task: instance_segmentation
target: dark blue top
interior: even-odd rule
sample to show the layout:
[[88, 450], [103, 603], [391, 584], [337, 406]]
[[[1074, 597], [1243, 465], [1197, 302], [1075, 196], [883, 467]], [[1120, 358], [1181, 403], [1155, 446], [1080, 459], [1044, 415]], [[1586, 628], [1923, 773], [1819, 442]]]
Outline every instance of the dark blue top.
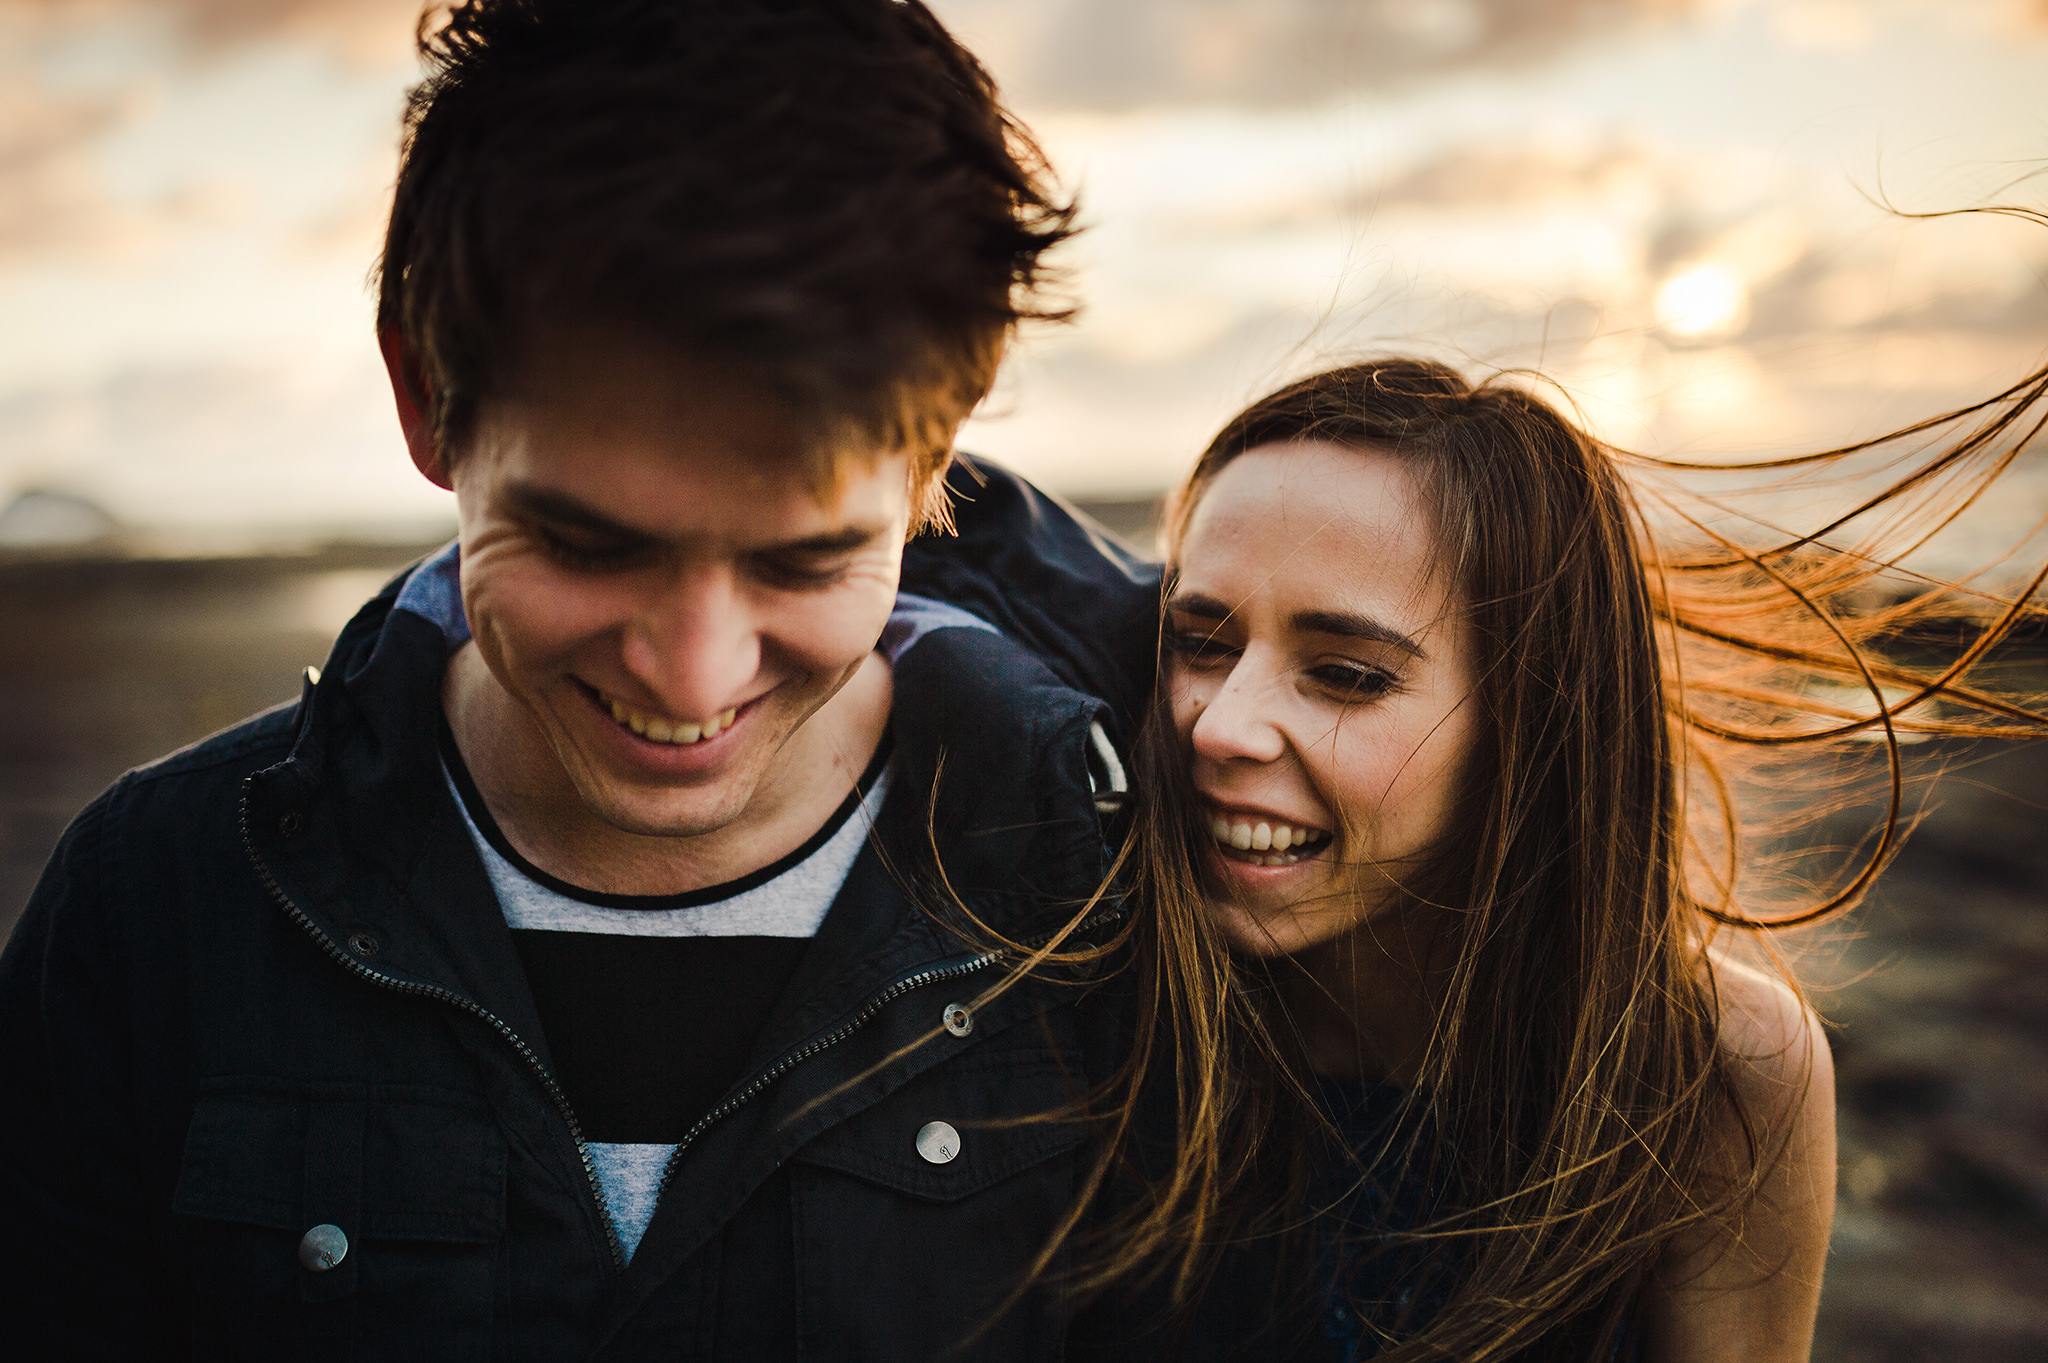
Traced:
[[[1410, 1143], [1414, 1123], [1427, 1119], [1419, 1113], [1403, 1113], [1409, 1094], [1396, 1086], [1322, 1077], [1317, 1080], [1322, 1107], [1356, 1160], [1333, 1161], [1312, 1188], [1313, 1207], [1330, 1210], [1315, 1221], [1316, 1268], [1322, 1303], [1321, 1331], [1333, 1358], [1349, 1363], [1378, 1356], [1387, 1331], [1401, 1338], [1412, 1336], [1441, 1310], [1460, 1267], [1457, 1243], [1427, 1240], [1403, 1243], [1403, 1234], [1426, 1226], [1444, 1211], [1445, 1178], [1431, 1176], [1428, 1139]], [[1639, 1355], [1625, 1321], [1609, 1357], [1610, 1363], [1638, 1363]]]
[[1441, 1309], [1452, 1266], [1428, 1243], [1400, 1244], [1398, 1235], [1426, 1224], [1438, 1212], [1443, 1188], [1433, 1185], [1425, 1169], [1408, 1167], [1401, 1148], [1409, 1131], [1401, 1125], [1406, 1091], [1390, 1085], [1322, 1078], [1319, 1083], [1322, 1106], [1356, 1160], [1335, 1160], [1311, 1188], [1315, 1208], [1329, 1210], [1315, 1221], [1317, 1277], [1324, 1298], [1322, 1333], [1332, 1346], [1332, 1356], [1345, 1362], [1377, 1356], [1383, 1331], [1411, 1332]]

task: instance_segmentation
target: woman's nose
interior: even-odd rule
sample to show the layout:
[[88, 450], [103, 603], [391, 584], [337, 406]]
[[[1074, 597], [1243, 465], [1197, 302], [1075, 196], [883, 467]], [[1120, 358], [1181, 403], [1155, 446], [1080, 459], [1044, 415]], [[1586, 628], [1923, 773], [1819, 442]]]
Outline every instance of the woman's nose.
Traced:
[[1241, 761], [1272, 762], [1282, 755], [1285, 745], [1276, 708], [1278, 698], [1271, 680], [1260, 675], [1247, 658], [1241, 658], [1228, 676], [1204, 696], [1195, 697], [1197, 708], [1190, 731], [1190, 739], [1195, 756], [1213, 762]]

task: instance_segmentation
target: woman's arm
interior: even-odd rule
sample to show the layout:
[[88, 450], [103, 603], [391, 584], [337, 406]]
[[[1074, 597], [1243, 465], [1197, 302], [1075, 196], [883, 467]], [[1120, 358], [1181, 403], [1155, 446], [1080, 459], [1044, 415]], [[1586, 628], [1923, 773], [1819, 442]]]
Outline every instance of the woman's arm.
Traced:
[[[1735, 1091], [1757, 1136], [1757, 1157], [1770, 1162], [1756, 1200], [1731, 1223], [1711, 1223], [1676, 1239], [1659, 1262], [1645, 1305], [1646, 1359], [1659, 1363], [1803, 1363], [1810, 1355], [1834, 1200], [1836, 1177], [1834, 1083], [1831, 1057], [1818, 1021], [1781, 982], [1739, 965], [1717, 961], [1714, 971], [1721, 1001], [1723, 1044], [1737, 1057]], [[1749, 1152], [1732, 1114], [1725, 1127], [1722, 1153], [1733, 1170], [1746, 1169]]]

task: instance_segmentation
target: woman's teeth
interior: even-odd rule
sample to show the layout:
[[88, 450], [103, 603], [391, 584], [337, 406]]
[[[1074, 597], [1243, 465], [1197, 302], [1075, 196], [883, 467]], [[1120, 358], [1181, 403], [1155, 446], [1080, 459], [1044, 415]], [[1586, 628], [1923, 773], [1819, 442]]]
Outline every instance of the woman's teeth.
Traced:
[[1319, 852], [1330, 836], [1326, 831], [1263, 821], [1233, 821], [1217, 814], [1211, 818], [1210, 831], [1216, 843], [1236, 854], [1234, 859], [1264, 866], [1282, 866], [1305, 860]]
[[608, 708], [615, 721], [629, 728], [635, 733], [654, 742], [678, 746], [693, 744], [713, 737], [732, 725], [736, 716], [736, 708], [730, 708], [702, 724], [684, 721], [671, 721], [645, 715], [607, 697]]

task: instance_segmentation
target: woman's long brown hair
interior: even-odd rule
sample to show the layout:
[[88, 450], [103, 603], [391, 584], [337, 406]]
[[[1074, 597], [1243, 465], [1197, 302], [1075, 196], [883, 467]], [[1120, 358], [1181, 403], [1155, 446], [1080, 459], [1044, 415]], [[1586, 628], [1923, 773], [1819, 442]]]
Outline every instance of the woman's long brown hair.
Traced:
[[[1441, 1308], [1425, 1319], [1381, 1322], [1385, 1358], [1597, 1358], [1668, 1241], [1706, 1222], [1735, 1226], [1776, 1152], [1736, 1099], [1706, 952], [1715, 936], [1809, 923], [1855, 904], [1896, 849], [1901, 827], [1901, 734], [2039, 735], [2048, 718], [2031, 699], [1976, 680], [1991, 650], [2034, 614], [2041, 575], [2006, 593], [1921, 578], [1898, 562], [1999, 476], [2047, 420], [2048, 369], [1980, 403], [1885, 439], [1755, 467], [1845, 469], [1886, 442], [1924, 441], [1842, 516], [1809, 533], [1736, 533], [1694, 486], [1704, 467], [1640, 458], [1600, 445], [1512, 374], [1473, 386], [1448, 366], [1393, 358], [1326, 371], [1263, 398], [1223, 428], [1168, 508], [1168, 580], [1190, 517], [1219, 469], [1252, 448], [1312, 440], [1399, 457], [1434, 498], [1441, 560], [1470, 624], [1479, 722], [1450, 830], [1424, 866], [1400, 868], [1400, 891], [1446, 934], [1432, 1035], [1394, 1147], [1352, 1171], [1382, 1181], [1415, 1169], [1452, 1194], [1428, 1225], [1403, 1239], [1446, 1284]], [[1299, 1235], [1333, 1151], [1267, 966], [1232, 955], [1210, 925], [1194, 851], [1207, 837], [1181, 746], [1160, 703], [1140, 745], [1131, 946], [1138, 1014], [1133, 1052], [1105, 1114], [1110, 1152], [1097, 1193], [1118, 1204], [1083, 1241], [1081, 1287], [1145, 1281], [1184, 1306], [1236, 1246]], [[1871, 735], [1882, 739], [1889, 772], [1888, 812], [1862, 863], [1825, 888], [1765, 913], [1741, 901], [1742, 826], [1725, 759], [1743, 751], [1813, 754]], [[1172, 1158], [1143, 1157], [1133, 1136], [1150, 1101], [1171, 1105]], [[1930, 664], [1895, 646], [1926, 621], [1939, 621], [1952, 645]], [[1303, 1248], [1295, 1306], [1313, 1304]], [[1887, 536], [1843, 543], [1877, 517]], [[1731, 1115], [1747, 1147], [1727, 1158]]]

